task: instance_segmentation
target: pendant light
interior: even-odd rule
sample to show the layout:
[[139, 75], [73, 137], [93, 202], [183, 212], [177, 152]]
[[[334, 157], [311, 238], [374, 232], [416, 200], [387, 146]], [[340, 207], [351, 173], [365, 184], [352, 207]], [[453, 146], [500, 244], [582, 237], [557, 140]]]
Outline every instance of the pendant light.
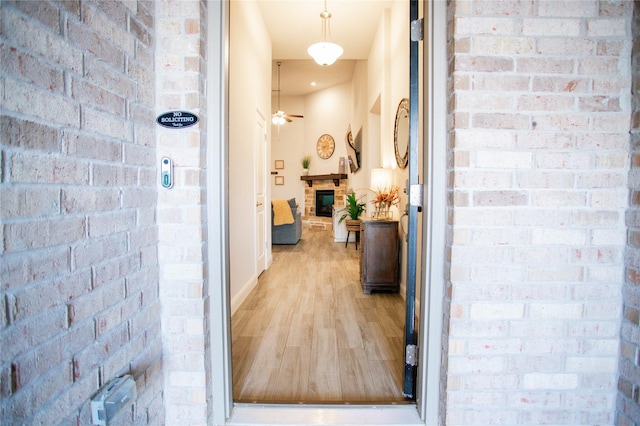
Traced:
[[279, 126], [286, 123], [284, 111], [280, 110], [280, 70], [281, 62], [277, 62], [278, 70], [278, 87], [277, 92], [278, 100], [277, 111], [273, 114], [272, 119], [272, 123]]
[[[324, 10], [320, 15], [322, 22], [322, 41], [314, 44], [309, 47], [307, 51], [310, 56], [314, 59], [317, 64], [324, 66], [332, 65], [343, 53], [343, 48], [337, 44], [331, 42], [330, 22], [331, 14], [327, 9], [325, 0], [324, 3]], [[329, 35], [327, 39], [327, 34]]]

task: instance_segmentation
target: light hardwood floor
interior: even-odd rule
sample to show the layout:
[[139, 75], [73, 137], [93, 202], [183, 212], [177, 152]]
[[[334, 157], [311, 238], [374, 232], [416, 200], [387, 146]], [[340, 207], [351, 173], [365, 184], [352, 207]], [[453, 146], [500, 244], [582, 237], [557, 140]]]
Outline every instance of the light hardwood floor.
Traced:
[[232, 316], [232, 352], [234, 401], [239, 402], [303, 403], [396, 403], [405, 401], [402, 394], [404, 316], [404, 300], [397, 294], [376, 293], [364, 295], [359, 280], [359, 259], [353, 243], [334, 243], [331, 231], [304, 229], [302, 239], [295, 246], [273, 246], [273, 265], [260, 276], [257, 286]]

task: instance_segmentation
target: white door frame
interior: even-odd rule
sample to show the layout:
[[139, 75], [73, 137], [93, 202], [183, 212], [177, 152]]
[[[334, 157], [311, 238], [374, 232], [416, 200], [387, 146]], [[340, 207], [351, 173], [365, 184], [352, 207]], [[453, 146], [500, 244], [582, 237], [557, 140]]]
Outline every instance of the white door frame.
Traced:
[[209, 360], [210, 377], [206, 393], [211, 395], [211, 406], [207, 407], [209, 422], [218, 425], [224, 425], [232, 409], [231, 352], [230, 325], [231, 307], [230, 302], [229, 257], [228, 177], [227, 166], [229, 162], [228, 126], [229, 120], [228, 96], [229, 6], [228, 1], [208, 1], [207, 6], [207, 30], [208, 38], [206, 42], [207, 56], [206, 97], [207, 101], [206, 152], [206, 177], [207, 253], [208, 273], [206, 280], [209, 297], [209, 346], [205, 348], [205, 359]]
[[423, 420], [429, 425], [444, 424], [444, 413], [440, 413], [441, 406], [440, 383], [442, 364], [443, 303], [445, 292], [445, 251], [447, 218], [446, 205], [447, 97], [447, 35], [446, 26], [447, 18], [445, 1], [437, 0], [423, 0], [422, 6], [424, 22], [423, 63], [423, 160], [422, 169], [425, 175], [423, 179], [424, 186], [422, 224], [422, 250], [420, 286], [420, 319], [418, 344], [420, 355], [416, 386], [417, 392], [416, 406]]
[[254, 194], [256, 207], [256, 237], [255, 272], [257, 277], [267, 269], [267, 253], [266, 244], [268, 240], [267, 233], [270, 228], [270, 209], [266, 208], [270, 203], [267, 186], [267, 167], [269, 155], [267, 153], [267, 125], [266, 114], [258, 107], [256, 107], [256, 115], [254, 141], [256, 151], [255, 166], [256, 175], [254, 176], [255, 188]]
[[233, 404], [230, 328], [228, 202], [228, 99], [229, 1], [208, 1], [207, 80], [207, 232], [209, 315], [209, 337], [210, 381], [207, 385], [211, 391], [210, 423], [217, 425], [252, 424], [322, 424], [329, 421], [333, 424], [385, 424], [428, 425], [439, 424], [442, 321], [444, 285], [444, 259], [446, 215], [445, 187], [446, 183], [446, 4], [444, 0], [423, 0], [425, 15], [425, 51], [424, 84], [425, 96], [424, 168], [426, 175], [422, 262], [420, 343], [417, 404], [364, 406], [328, 406], [247, 405]]

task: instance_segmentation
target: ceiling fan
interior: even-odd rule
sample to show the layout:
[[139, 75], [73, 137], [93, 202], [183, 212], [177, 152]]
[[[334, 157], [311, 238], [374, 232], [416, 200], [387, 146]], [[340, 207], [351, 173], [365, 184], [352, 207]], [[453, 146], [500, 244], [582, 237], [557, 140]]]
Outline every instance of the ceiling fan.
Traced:
[[280, 72], [281, 62], [277, 62], [278, 68], [278, 86], [277, 90], [278, 96], [278, 106], [277, 111], [273, 114], [272, 119], [273, 124], [280, 125], [286, 122], [292, 122], [291, 118], [303, 118], [303, 115], [286, 114], [280, 108]]

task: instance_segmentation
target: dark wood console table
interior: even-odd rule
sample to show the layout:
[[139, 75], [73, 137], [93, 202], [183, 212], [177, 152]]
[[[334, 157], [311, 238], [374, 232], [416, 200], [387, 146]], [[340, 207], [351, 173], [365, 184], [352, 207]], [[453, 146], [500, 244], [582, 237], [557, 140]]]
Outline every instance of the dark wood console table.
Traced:
[[360, 278], [364, 293], [369, 294], [375, 290], [399, 292], [399, 269], [398, 262], [399, 256], [398, 221], [376, 220], [363, 220], [361, 225], [360, 240]]

